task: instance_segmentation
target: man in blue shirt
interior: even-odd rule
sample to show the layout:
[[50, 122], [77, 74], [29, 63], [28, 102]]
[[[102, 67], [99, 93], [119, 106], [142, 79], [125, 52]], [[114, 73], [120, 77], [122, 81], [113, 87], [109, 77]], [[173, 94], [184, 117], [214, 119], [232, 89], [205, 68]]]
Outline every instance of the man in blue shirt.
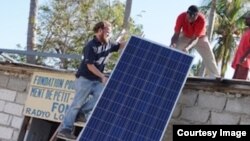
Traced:
[[[76, 74], [75, 89], [76, 93], [74, 99], [65, 116], [63, 121], [62, 128], [58, 134], [58, 136], [71, 139], [76, 139], [76, 136], [72, 134], [74, 123], [79, 112], [83, 112], [87, 120], [98, 99], [104, 86], [108, 79], [103, 73], [105, 65], [105, 60], [110, 53], [113, 52], [118, 51], [119, 49], [124, 47], [125, 43], [112, 43], [110, 40], [110, 36], [112, 28], [110, 23], [106, 21], [103, 21], [98, 23], [94, 26], [93, 30], [95, 34], [92, 40], [88, 42], [83, 51], [84, 58], [80, 65], [80, 66]], [[93, 96], [88, 100], [90, 94]]]

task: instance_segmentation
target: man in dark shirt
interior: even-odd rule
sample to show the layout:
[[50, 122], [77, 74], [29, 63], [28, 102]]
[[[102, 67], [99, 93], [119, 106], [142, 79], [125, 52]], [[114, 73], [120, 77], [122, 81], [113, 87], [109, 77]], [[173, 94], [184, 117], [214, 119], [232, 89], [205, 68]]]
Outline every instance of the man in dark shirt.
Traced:
[[[81, 112], [86, 116], [87, 120], [98, 99], [104, 86], [108, 79], [103, 73], [105, 65], [105, 60], [110, 53], [118, 50], [124, 47], [125, 43], [113, 43], [109, 40], [112, 28], [110, 22], [104, 21], [96, 24], [93, 29], [95, 35], [92, 40], [88, 42], [84, 49], [83, 53], [84, 57], [76, 74], [75, 88], [76, 92], [74, 99], [65, 116], [63, 121], [62, 128], [57, 136], [59, 136], [71, 139], [77, 139], [72, 133], [73, 125], [79, 112]], [[91, 93], [92, 97], [90, 99], [89, 96]]]

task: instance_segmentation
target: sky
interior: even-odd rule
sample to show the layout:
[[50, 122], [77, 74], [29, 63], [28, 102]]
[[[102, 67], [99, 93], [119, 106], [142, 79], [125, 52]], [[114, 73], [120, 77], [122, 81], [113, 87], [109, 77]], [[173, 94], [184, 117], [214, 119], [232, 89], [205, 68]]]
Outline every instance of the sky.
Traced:
[[[152, 40], [156, 42], [161, 43], [168, 46], [170, 43], [171, 38], [174, 32], [174, 28], [176, 19], [178, 15], [182, 12], [187, 11], [188, 7], [191, 5], [200, 5], [202, 2], [202, 0], [179, 0], [175, 1], [157, 0], [151, 1], [153, 0], [133, 0], [133, 2], [131, 14], [132, 18], [136, 20], [136, 23], [141, 24], [142, 24], [144, 28], [145, 38]], [[139, 14], [143, 15], [142, 16], [142, 17], [135, 16]], [[141, 12], [144, 11], [146, 12]]]
[[10, 49], [14, 49], [18, 48], [15, 46], [18, 44], [22, 44], [20, 45], [24, 46], [26, 45], [26, 41], [27, 35], [26, 37], [27, 30], [29, 6], [29, 0], [5, 0], [1, 2], [0, 9], [0, 17], [1, 21], [0, 28], [0, 40], [1, 40], [0, 44], [0, 48]]
[[[142, 24], [145, 38], [158, 43], [168, 46], [170, 43], [171, 38], [174, 32], [174, 29], [176, 18], [180, 13], [186, 11], [190, 5], [201, 5], [203, 0], [178, 0], [174, 1], [170, 0], [169, 1], [163, 0], [133, 0], [131, 13], [131, 17], [134, 19], [137, 24]], [[0, 9], [0, 17], [1, 21], [0, 32], [0, 37], [1, 41], [0, 44], [0, 48], [9, 49], [23, 49], [16, 46], [19, 44], [24, 48], [26, 46], [27, 36], [28, 17], [29, 13], [29, 8], [30, 0], [5, 0], [1, 2]], [[39, 0], [39, 6], [43, 2], [48, 0]], [[231, 78], [232, 72], [225, 77]], [[137, 16], [141, 14], [141, 17]]]

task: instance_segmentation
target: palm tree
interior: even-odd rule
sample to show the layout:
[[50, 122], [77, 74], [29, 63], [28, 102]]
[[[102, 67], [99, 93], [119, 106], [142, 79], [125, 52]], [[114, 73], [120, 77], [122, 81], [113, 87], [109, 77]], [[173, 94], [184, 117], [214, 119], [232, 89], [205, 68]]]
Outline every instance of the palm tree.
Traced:
[[221, 67], [221, 75], [224, 76], [227, 69], [228, 63], [230, 63], [232, 56], [233, 58], [234, 51], [237, 46], [237, 40], [239, 35], [238, 33], [243, 30], [243, 22], [241, 19], [241, 12], [243, 4], [243, 0], [234, 0], [230, 2], [231, 1], [220, 0], [220, 3], [218, 3], [217, 8], [218, 19], [217, 20], [217, 24], [215, 27], [215, 32], [218, 36], [219, 35], [217, 39], [217, 43], [214, 49], [215, 56], [218, 64], [220, 61]]
[[[27, 41], [27, 51], [33, 51], [33, 50], [35, 47], [35, 30], [36, 20], [36, 16], [37, 10], [38, 0], [30, 0], [30, 4], [29, 19], [28, 24]], [[35, 62], [35, 57], [33, 56], [27, 56], [27, 63], [30, 63], [35, 64], [36, 60]]]
[[[224, 76], [227, 69], [228, 63], [230, 63], [232, 56], [233, 58], [234, 51], [237, 46], [236, 45], [239, 35], [239, 31], [242, 31], [243, 27], [243, 21], [241, 18], [242, 12], [243, 14], [242, 8], [244, 4], [247, 1], [241, 0], [234, 0], [230, 1], [224, 0], [217, 0], [216, 5], [216, 13], [217, 15], [215, 19], [214, 31], [213, 37], [214, 35], [213, 41], [217, 42], [216, 43], [214, 49], [213, 49], [217, 63], [220, 64], [221, 76]], [[207, 8], [210, 8], [212, 3], [210, 2], [207, 6]], [[206, 5], [205, 7], [202, 8], [206, 8]]]

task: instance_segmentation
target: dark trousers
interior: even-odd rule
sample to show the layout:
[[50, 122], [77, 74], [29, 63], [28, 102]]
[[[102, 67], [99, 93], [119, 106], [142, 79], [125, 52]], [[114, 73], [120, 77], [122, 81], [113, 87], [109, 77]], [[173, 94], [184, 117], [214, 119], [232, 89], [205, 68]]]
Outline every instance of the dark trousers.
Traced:
[[244, 67], [241, 65], [237, 65], [233, 76], [233, 79], [240, 79], [247, 80], [248, 79], [248, 75], [249, 69]]

